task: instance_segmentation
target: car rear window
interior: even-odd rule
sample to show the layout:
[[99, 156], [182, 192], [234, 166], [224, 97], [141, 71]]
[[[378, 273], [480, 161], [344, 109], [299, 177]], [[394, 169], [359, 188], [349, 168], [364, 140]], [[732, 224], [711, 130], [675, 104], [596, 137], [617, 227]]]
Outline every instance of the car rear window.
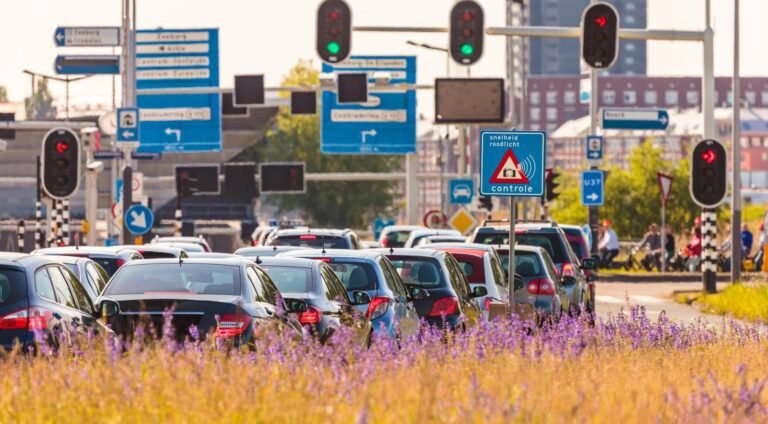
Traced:
[[453, 253], [454, 257], [457, 261], [465, 276], [466, 276], [470, 283], [475, 284], [482, 284], [486, 283], [485, 278], [484, 262], [483, 258], [472, 255], [465, 255]]
[[155, 259], [174, 258], [177, 256], [173, 253], [153, 251], [140, 250], [139, 252], [141, 253], [144, 259]]
[[559, 234], [551, 232], [549, 233], [533, 233], [530, 232], [526, 233], [516, 234], [516, 243], [523, 245], [535, 246], [544, 248], [553, 259], [554, 262], [561, 263], [568, 262], [565, 249], [560, 240]]
[[304, 293], [309, 292], [312, 288], [310, 269], [306, 268], [302, 268], [279, 266], [269, 266], [265, 268], [269, 276], [274, 282], [278, 289], [282, 293]]
[[140, 265], [127, 267], [117, 274], [107, 286], [106, 295], [144, 294], [163, 294], [167, 293], [194, 294], [241, 295], [240, 278], [240, 268], [235, 266], [204, 264], [188, 264], [143, 263]]
[[390, 256], [389, 258], [405, 284], [428, 288], [438, 288], [445, 287], [446, 283], [440, 264], [435, 258], [411, 257], [406, 257]]
[[107, 273], [111, 277], [116, 273], [119, 268], [118, 263], [118, 258], [107, 258], [91, 257], [92, 260], [100, 265]]
[[9, 305], [27, 297], [27, 291], [26, 276], [23, 271], [5, 268], [0, 270], [0, 305]]
[[376, 290], [378, 286], [378, 278], [373, 266], [366, 262], [355, 262], [340, 260], [335, 260], [327, 263], [337, 276], [344, 286], [347, 291], [352, 291], [356, 290], [367, 291]]
[[403, 247], [410, 236], [412, 230], [405, 230], [401, 231], [393, 231], [387, 234], [386, 239], [387, 237], [387, 242], [386, 246], [395, 248], [399, 247]]
[[515, 264], [515, 272], [523, 277], [531, 277], [544, 275], [545, 273], [538, 255], [531, 252], [516, 252], [514, 260]]
[[574, 252], [578, 258], [582, 258], [584, 257], [582, 248], [581, 244], [577, 241], [569, 241], [569, 243]]
[[348, 241], [345, 238], [332, 236], [322, 236], [314, 234], [300, 234], [302, 235], [280, 236], [275, 238], [270, 241], [270, 245], [275, 246], [297, 246], [316, 249], [349, 249]]

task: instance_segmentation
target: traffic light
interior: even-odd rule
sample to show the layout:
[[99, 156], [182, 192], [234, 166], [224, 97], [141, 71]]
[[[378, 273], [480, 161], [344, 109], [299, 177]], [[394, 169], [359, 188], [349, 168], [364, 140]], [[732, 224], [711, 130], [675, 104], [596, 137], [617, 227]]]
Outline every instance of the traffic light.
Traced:
[[337, 63], [342, 61], [348, 57], [351, 49], [351, 10], [348, 5], [344, 0], [325, 0], [320, 5], [317, 12], [316, 41], [316, 49], [318, 54], [323, 61], [330, 63]]
[[490, 212], [493, 208], [492, 198], [488, 196], [479, 196], [478, 199], [478, 208], [485, 209]]
[[69, 197], [77, 190], [79, 184], [80, 170], [80, 140], [74, 132], [66, 128], [55, 128], [48, 132], [44, 137], [41, 150], [41, 159], [42, 163], [41, 174], [42, 187], [45, 193], [51, 198], [62, 199]]
[[619, 47], [618, 31], [619, 27], [619, 17], [615, 8], [608, 3], [595, 3], [586, 8], [582, 18], [582, 34], [581, 38], [582, 58], [590, 67], [597, 69], [604, 69], [612, 66], [618, 57]]
[[260, 193], [302, 193], [306, 191], [304, 177], [305, 164], [302, 162], [295, 162], [293, 163], [261, 163], [259, 168], [260, 184]]
[[483, 50], [484, 28], [484, 13], [482, 8], [475, 0], [463, 0], [455, 4], [450, 13], [450, 52], [453, 59], [458, 63], [464, 65], [470, 65], [474, 63], [481, 57]]
[[176, 184], [177, 195], [181, 198], [186, 198], [191, 196], [196, 193], [205, 194], [216, 194], [220, 193], [219, 165], [177, 165], [174, 169]]
[[546, 172], [545, 182], [546, 184], [545, 196], [547, 201], [553, 201], [558, 197], [560, 193], [554, 191], [559, 185], [559, 183], [555, 181], [561, 174], [555, 172], [551, 169], [547, 169]]
[[690, 191], [694, 201], [702, 207], [712, 208], [718, 206], [723, 200], [725, 196], [727, 188], [726, 175], [726, 152], [722, 144], [714, 140], [703, 140], [694, 147], [691, 163], [691, 170]]

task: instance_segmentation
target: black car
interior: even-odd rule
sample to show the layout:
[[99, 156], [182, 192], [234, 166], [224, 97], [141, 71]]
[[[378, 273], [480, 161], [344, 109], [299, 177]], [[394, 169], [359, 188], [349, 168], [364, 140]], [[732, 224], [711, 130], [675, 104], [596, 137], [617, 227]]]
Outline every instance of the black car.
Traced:
[[353, 330], [357, 342], [362, 345], [366, 345], [370, 342], [373, 326], [363, 313], [358, 311], [354, 305], [371, 302], [369, 295], [363, 291], [354, 292], [357, 299], [350, 299], [345, 288], [330, 266], [323, 262], [310, 259], [265, 257], [257, 261], [267, 272], [267, 276], [261, 276], [265, 279], [271, 279], [289, 304], [294, 299], [302, 299], [307, 305], [307, 310], [296, 314], [301, 324], [309, 327], [311, 333], [322, 342], [327, 341], [340, 327], [347, 327]]
[[[169, 313], [175, 338], [180, 341], [198, 333], [201, 340], [211, 334], [236, 346], [246, 345], [265, 334], [276, 332], [300, 338], [302, 333], [301, 326], [292, 314], [277, 314], [278, 290], [270, 279], [264, 278], [265, 272], [252, 261], [240, 257], [229, 259], [190, 258], [185, 260], [160, 259], [149, 261], [135, 261], [122, 267], [111, 279], [99, 300], [100, 310], [116, 333], [130, 339], [140, 324], [155, 330], [155, 335], [160, 336], [165, 319], [164, 313]], [[307, 310], [301, 302], [294, 302], [289, 312]]]
[[280, 229], [271, 234], [265, 244], [268, 246], [297, 246], [312, 249], [364, 249], [358, 237], [352, 230], [346, 229], [342, 230], [330, 229], [324, 229], [306, 228], [304, 229]]
[[109, 277], [105, 270], [96, 262], [88, 258], [72, 256], [51, 256], [51, 258], [65, 265], [75, 276], [87, 292], [93, 303], [95, 304], [99, 296], [108, 282]]
[[0, 257], [0, 347], [10, 349], [17, 342], [27, 351], [37, 343], [35, 333], [42, 334], [44, 341], [54, 347], [59, 343], [59, 338], [54, 336], [55, 331], [61, 331], [68, 335], [71, 330], [84, 334], [91, 329], [97, 332], [109, 332], [97, 319], [97, 311], [85, 289], [74, 275], [53, 257], [1, 252]]

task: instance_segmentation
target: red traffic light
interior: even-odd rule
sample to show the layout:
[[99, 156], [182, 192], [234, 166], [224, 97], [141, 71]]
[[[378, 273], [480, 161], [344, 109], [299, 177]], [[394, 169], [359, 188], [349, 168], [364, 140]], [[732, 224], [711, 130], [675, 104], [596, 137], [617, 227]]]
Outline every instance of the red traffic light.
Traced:
[[56, 146], [56, 151], [60, 154], [64, 154], [70, 147], [68, 142], [64, 141], [57, 141]]
[[607, 20], [606, 16], [602, 15], [600, 16], [599, 16], [594, 20], [596, 24], [600, 27], [604, 27], [606, 25], [607, 21]]
[[717, 154], [711, 149], [710, 149], [701, 154], [701, 158], [708, 164], [712, 164], [717, 158]]
[[464, 11], [461, 16], [461, 20], [465, 22], [471, 22], [474, 18], [474, 14], [470, 11]]
[[339, 10], [338, 9], [334, 9], [329, 12], [327, 16], [331, 21], [337, 21], [341, 18], [341, 14]]

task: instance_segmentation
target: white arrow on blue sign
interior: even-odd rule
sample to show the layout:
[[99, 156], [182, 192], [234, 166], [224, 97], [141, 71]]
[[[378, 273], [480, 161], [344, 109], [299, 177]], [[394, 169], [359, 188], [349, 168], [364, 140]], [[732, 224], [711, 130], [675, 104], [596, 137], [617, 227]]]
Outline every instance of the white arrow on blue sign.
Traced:
[[119, 108], [117, 111], [117, 116], [118, 120], [117, 125], [117, 142], [139, 142], [140, 139], [139, 134], [139, 110], [136, 108]]
[[126, 212], [124, 218], [125, 225], [130, 232], [135, 235], [143, 235], [150, 231], [154, 223], [154, 216], [150, 208], [140, 204], [134, 204]]
[[586, 143], [586, 155], [588, 160], [599, 160], [603, 158], [603, 148], [604, 140], [602, 136], [597, 136], [591, 135], [587, 136]]
[[585, 206], [602, 206], [604, 202], [604, 173], [600, 170], [588, 170], [582, 172], [582, 204]]
[[669, 124], [669, 115], [666, 110], [656, 109], [640, 109], [615, 108], [611, 109], [603, 109], [602, 114], [602, 129], [647, 130], [666, 130]]
[[120, 27], [57, 27], [54, 33], [54, 41], [57, 47], [114, 47], [120, 45]]

